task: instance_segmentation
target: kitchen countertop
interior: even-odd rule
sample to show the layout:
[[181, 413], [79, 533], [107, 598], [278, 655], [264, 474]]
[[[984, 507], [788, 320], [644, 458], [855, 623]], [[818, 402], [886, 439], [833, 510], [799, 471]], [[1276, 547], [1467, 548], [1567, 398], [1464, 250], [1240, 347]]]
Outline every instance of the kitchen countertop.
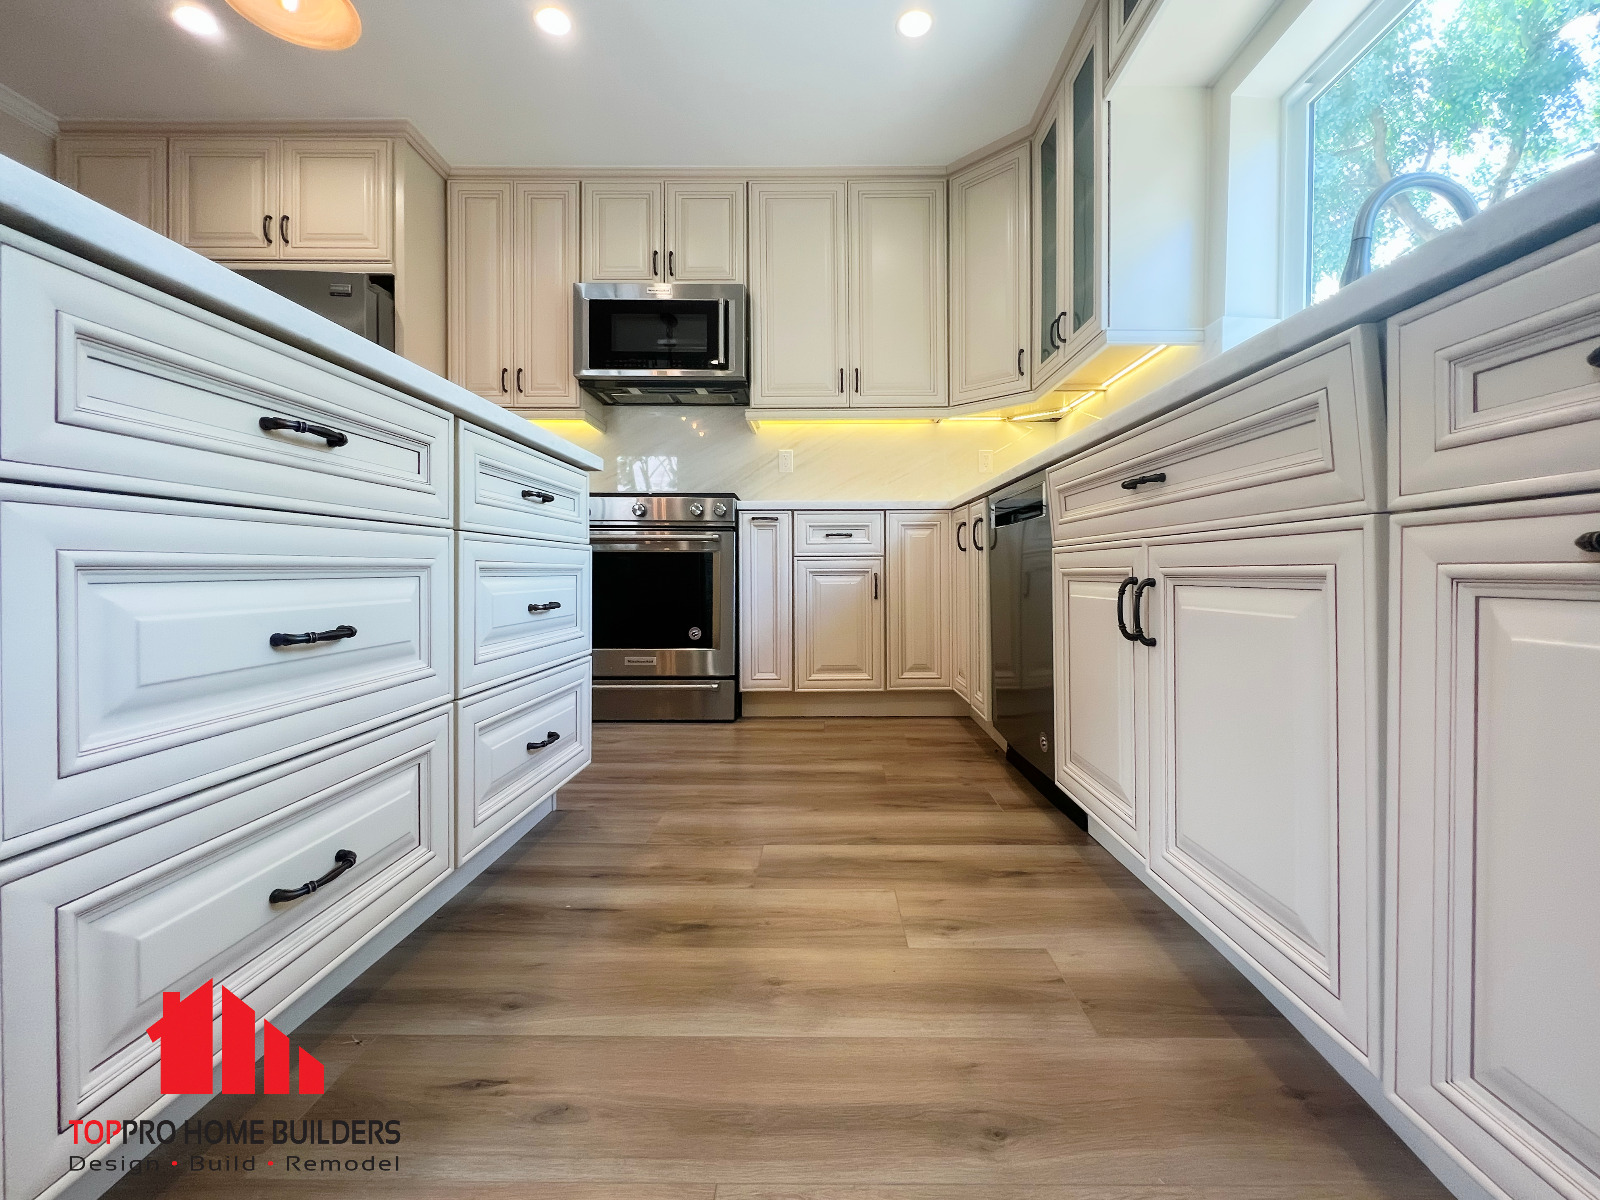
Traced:
[[900, 501], [868, 500], [740, 500], [737, 505], [738, 511], [847, 511], [852, 510], [875, 511], [941, 511], [952, 507], [949, 502], [930, 500]]
[[13, 229], [429, 403], [581, 469], [599, 470], [601, 458], [504, 410], [413, 363], [49, 179], [0, 155], [0, 223]]

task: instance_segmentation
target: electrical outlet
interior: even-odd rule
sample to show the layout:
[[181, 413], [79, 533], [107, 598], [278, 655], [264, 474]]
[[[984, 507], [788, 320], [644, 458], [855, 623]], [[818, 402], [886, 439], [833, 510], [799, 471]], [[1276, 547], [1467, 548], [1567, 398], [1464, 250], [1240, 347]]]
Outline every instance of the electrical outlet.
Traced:
[[978, 455], [978, 469], [981, 474], [992, 474], [994, 470], [994, 450], [979, 450]]
[[793, 449], [783, 449], [778, 452], [778, 473], [793, 473], [795, 465]]

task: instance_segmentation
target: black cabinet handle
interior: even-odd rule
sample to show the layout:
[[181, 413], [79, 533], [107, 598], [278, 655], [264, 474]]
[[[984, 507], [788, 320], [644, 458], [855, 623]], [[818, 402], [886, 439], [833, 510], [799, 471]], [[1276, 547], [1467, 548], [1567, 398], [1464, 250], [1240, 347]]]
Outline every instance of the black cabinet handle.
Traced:
[[531, 753], [545, 748], [560, 740], [561, 736], [558, 731], [548, 731], [544, 740], [527, 743], [527, 751]]
[[668, 250], [668, 274], [675, 277], [675, 251]]
[[861, 391], [860, 370], [861, 368], [857, 367], [854, 370], [854, 391], [859, 395]]
[[839, 392], [842, 396], [845, 392], [845, 368], [841, 367], [839, 370]]
[[848, 531], [825, 532], [824, 537], [829, 539], [838, 538], [852, 538], [853, 534]]
[[962, 541], [962, 533], [967, 527], [967, 521], [963, 520], [956, 526], [955, 538], [958, 550], [964, 553], [967, 552], [967, 547]]
[[873, 596], [874, 600], [879, 600], [879, 573], [875, 571], [873, 574], [873, 583], [874, 587]]
[[1054, 342], [1057, 347], [1063, 345], [1066, 339], [1060, 332], [1060, 326], [1062, 321], [1066, 319], [1069, 313], [1062, 311], [1052, 324], [1052, 337]]
[[1018, 355], [1018, 362], [1017, 371], [1019, 378], [1025, 375], [1025, 348], [1019, 348]]
[[1157, 581], [1152, 578], [1146, 578], [1138, 583], [1133, 593], [1132, 606], [1133, 630], [1136, 636], [1136, 640], [1148, 647], [1153, 647], [1157, 644], [1156, 639], [1148, 635], [1144, 628], [1141, 616], [1141, 600], [1146, 591], [1155, 587]]
[[535, 501], [542, 504], [546, 504], [554, 502], [556, 498], [554, 494], [538, 489], [524, 489], [521, 493], [522, 499]]
[[1166, 472], [1156, 472], [1137, 476], [1123, 481], [1120, 485], [1122, 489], [1132, 491], [1146, 484], [1164, 483], [1167, 479]]
[[1140, 640], [1129, 629], [1124, 619], [1124, 599], [1129, 589], [1138, 585], [1139, 581], [1138, 576], [1131, 575], [1121, 582], [1116, 599], [1116, 617], [1119, 631], [1124, 638], [1132, 643]]
[[518, 394], [523, 394], [524, 390], [523, 383], [524, 368], [518, 367], [515, 374], [515, 380], [516, 390]]
[[310, 881], [294, 889], [275, 888], [269, 895], [269, 904], [280, 904], [307, 896], [331, 883], [353, 867], [357, 861], [356, 852], [346, 849], [340, 849], [334, 854], [335, 866], [321, 877]]
[[509, 392], [509, 368], [502, 368], [501, 383], [500, 390], [503, 395]]
[[972, 529], [972, 543], [975, 550], [982, 553], [985, 549], [985, 545], [979, 539], [978, 535], [984, 525], [983, 519], [978, 519], [973, 522]]
[[1600, 345], [1597, 345], [1587, 356], [1586, 360], [1590, 366], [1600, 369]]
[[265, 242], [269, 245], [273, 243], [272, 235], [271, 231], [272, 221], [270, 214], [263, 216], [263, 235]]
[[1582, 533], [1575, 541], [1576, 547], [1587, 553], [1600, 553], [1600, 531]]
[[273, 648], [331, 642], [352, 638], [358, 634], [356, 628], [347, 624], [338, 626], [331, 630], [299, 634], [275, 633], [270, 636], [269, 643]]
[[270, 432], [280, 430], [315, 436], [324, 439], [329, 448], [337, 448], [345, 446], [349, 440], [348, 436], [340, 431], [324, 425], [301, 420], [273, 416], [259, 418], [258, 425], [263, 432]]
[[652, 276], [659, 276], [659, 250], [652, 250]]
[[530, 603], [528, 607], [529, 614], [555, 611], [562, 607], [561, 602], [556, 601], [541, 603]]
[[285, 214], [280, 217], [280, 239], [286, 246], [289, 242], [289, 217]]

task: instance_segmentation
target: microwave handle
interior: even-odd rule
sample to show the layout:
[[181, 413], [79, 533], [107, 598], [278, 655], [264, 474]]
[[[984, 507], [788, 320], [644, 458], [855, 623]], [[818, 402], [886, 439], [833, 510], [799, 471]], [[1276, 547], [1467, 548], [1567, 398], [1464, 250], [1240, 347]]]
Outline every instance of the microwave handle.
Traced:
[[721, 356], [710, 361], [710, 366], [727, 368], [729, 359], [730, 301], [725, 298], [720, 301], [720, 314], [721, 336], [720, 344]]

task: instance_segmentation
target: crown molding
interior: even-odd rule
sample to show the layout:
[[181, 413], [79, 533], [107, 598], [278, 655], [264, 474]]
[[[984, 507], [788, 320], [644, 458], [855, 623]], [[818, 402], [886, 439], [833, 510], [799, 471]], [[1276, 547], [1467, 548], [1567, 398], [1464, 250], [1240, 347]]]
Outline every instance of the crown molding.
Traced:
[[7, 86], [0, 84], [0, 110], [41, 133], [53, 138], [59, 135], [59, 122], [52, 114]]

